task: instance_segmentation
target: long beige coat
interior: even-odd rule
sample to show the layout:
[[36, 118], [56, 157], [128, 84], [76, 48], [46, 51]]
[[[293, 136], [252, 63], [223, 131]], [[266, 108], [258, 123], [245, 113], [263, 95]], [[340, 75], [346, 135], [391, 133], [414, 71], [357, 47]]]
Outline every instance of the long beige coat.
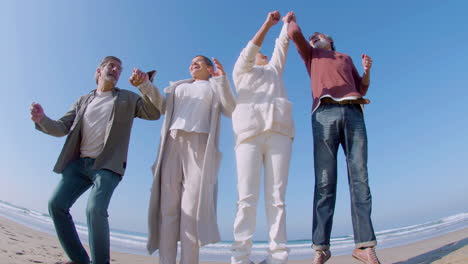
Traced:
[[[196, 216], [198, 230], [197, 231], [200, 246], [218, 242], [220, 238], [217, 222], [216, 208], [217, 198], [217, 176], [221, 158], [221, 153], [218, 149], [220, 122], [220, 112], [230, 118], [235, 106], [235, 99], [228, 80], [226, 76], [210, 77], [211, 86], [213, 90], [213, 100], [210, 115], [210, 129], [202, 170], [202, 177], [200, 186], [198, 207]], [[172, 121], [172, 117], [175, 97], [174, 92], [177, 86], [183, 83], [194, 82], [190, 79], [176, 82], [164, 89], [166, 95], [165, 99], [161, 94], [157, 95], [158, 99], [157, 105], [161, 112], [165, 117], [161, 131], [160, 144], [156, 161], [153, 166], [152, 170], [154, 177], [151, 192], [149, 207], [148, 219], [149, 235], [147, 244], [147, 248], [150, 254], [151, 254], [159, 248], [160, 229], [160, 217], [161, 173], [162, 158], [165, 148], [167, 134]], [[157, 89], [148, 89], [153, 85], [149, 82], [142, 84], [149, 91], [157, 91]]]

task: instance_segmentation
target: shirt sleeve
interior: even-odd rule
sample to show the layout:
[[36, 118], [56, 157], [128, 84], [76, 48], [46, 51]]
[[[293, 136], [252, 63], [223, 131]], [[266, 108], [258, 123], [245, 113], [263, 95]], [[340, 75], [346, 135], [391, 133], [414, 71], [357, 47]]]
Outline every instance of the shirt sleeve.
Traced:
[[232, 113], [234, 110], [236, 106], [235, 98], [230, 85], [228, 79], [226, 75], [221, 75], [223, 76], [219, 76], [210, 78], [210, 83], [212, 84], [216, 94], [221, 104], [221, 109], [223, 114], [228, 117], [231, 118]]
[[234, 83], [237, 89], [239, 83], [241, 78], [242, 78], [242, 74], [249, 72], [252, 70], [255, 64], [255, 57], [258, 52], [259, 52], [260, 48], [260, 47], [249, 41], [247, 45], [242, 51], [239, 56], [235, 64], [233, 72], [233, 77]]
[[288, 31], [288, 23], [284, 23], [279, 36], [276, 40], [275, 42], [275, 46], [271, 59], [269, 63], [273, 67], [281, 74], [283, 73], [286, 61], [289, 44]]
[[53, 136], [60, 137], [64, 136], [68, 134], [73, 123], [76, 117], [76, 113], [77, 113], [81, 98], [75, 102], [72, 106], [69, 111], [64, 114], [61, 118], [57, 120], [53, 120], [45, 115], [40, 122], [35, 124], [36, 129], [42, 132]]
[[138, 88], [145, 99], [147, 99], [147, 103], [149, 103], [155, 106], [159, 113], [159, 114], [164, 113], [165, 113], [166, 104], [166, 100], [164, 96], [160, 93], [158, 89], [152, 82], [148, 80], [138, 86]]
[[305, 38], [300, 28], [295, 21], [291, 21], [288, 26], [288, 34], [289, 38], [291, 38], [296, 45], [299, 54], [303, 60], [310, 76], [310, 68], [312, 57], [312, 53], [313, 49], [309, 43]]

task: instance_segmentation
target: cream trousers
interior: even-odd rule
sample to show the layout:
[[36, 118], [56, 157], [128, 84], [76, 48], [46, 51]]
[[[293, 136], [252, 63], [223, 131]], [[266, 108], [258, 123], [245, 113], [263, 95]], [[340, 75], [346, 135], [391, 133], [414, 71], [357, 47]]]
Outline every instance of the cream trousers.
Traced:
[[198, 205], [202, 165], [206, 148], [208, 134], [188, 132], [181, 130], [172, 130], [168, 136], [166, 146], [163, 154], [161, 173], [161, 226], [159, 256], [161, 264], [175, 264], [177, 253], [177, 241], [181, 240], [181, 253], [180, 264], [195, 264], [199, 263], [199, 249], [196, 218], [196, 210]]
[[291, 138], [278, 133], [268, 131], [247, 140], [239, 144], [236, 149], [237, 170], [238, 180], [238, 205], [236, 217], [234, 225], [234, 242], [232, 246], [232, 251], [231, 264], [249, 264], [252, 245], [252, 238], [255, 230], [256, 220], [256, 214], [261, 178], [262, 164], [264, 167], [264, 182], [265, 204], [268, 228], [269, 248], [266, 263], [271, 264], [282, 264], [287, 262], [289, 249], [285, 246], [287, 242], [286, 227], [285, 194], [288, 178], [288, 173], [291, 154], [292, 142]]

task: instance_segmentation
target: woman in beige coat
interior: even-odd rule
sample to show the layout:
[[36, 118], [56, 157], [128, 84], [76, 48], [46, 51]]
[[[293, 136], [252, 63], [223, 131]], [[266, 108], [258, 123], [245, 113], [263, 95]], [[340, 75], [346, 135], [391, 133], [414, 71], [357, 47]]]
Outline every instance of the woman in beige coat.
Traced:
[[[159, 249], [160, 264], [175, 264], [177, 251], [177, 241], [181, 240], [181, 264], [191, 264], [198, 263], [199, 247], [211, 243], [217, 243], [220, 239], [216, 214], [217, 184], [217, 175], [221, 159], [221, 154], [218, 149], [220, 118], [220, 114], [230, 117], [235, 105], [234, 96], [221, 64], [215, 58], [216, 72], [210, 60], [203, 56], [196, 56], [192, 61], [190, 68], [192, 79], [184, 80], [173, 83], [168, 87], [164, 89], [165, 97], [158, 93], [156, 104], [165, 117], [161, 132], [160, 144], [157, 159], [152, 169], [154, 177], [151, 193], [148, 218], [149, 234], [147, 249], [151, 253]], [[151, 82], [147, 80], [140, 86], [147, 87], [154, 86]]]

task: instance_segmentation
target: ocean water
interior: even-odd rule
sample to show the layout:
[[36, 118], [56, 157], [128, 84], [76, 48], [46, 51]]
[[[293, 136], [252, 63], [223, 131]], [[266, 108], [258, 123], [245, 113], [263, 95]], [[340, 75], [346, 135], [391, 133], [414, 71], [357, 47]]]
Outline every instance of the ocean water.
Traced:
[[[461, 213], [437, 220], [416, 225], [386, 230], [376, 231], [379, 249], [404, 245], [418, 241], [438, 236], [468, 227], [468, 213]], [[55, 234], [55, 232], [52, 221], [48, 214], [43, 213], [14, 205], [0, 200], [0, 215], [14, 221], [25, 225], [37, 230], [52, 234]], [[112, 250], [142, 255], [147, 255], [146, 248], [146, 234], [142, 233], [111, 229], [110, 239]], [[207, 261], [224, 261], [228, 262], [230, 258], [230, 248], [232, 241], [223, 241], [216, 244], [206, 246], [200, 249], [200, 259]], [[301, 259], [312, 258], [313, 252], [311, 245], [311, 240], [293, 240], [288, 242], [288, 246], [290, 249], [290, 259]], [[353, 235], [348, 236], [334, 237], [331, 240], [331, 245], [334, 255], [350, 254], [354, 247]], [[266, 256], [268, 246], [266, 242], [254, 242], [251, 259], [254, 261], [260, 261]], [[85, 244], [88, 241], [86, 224], [76, 223], [76, 227], [80, 237]]]

